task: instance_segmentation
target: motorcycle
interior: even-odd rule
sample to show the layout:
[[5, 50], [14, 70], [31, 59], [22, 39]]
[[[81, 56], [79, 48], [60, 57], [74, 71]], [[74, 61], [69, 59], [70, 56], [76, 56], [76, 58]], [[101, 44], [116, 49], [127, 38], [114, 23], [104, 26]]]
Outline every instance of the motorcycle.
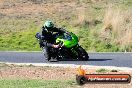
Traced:
[[[55, 39], [55, 44], [59, 44], [60, 47], [56, 49], [52, 48], [51, 51], [55, 52], [54, 51], [56, 50], [57, 54], [51, 58], [57, 59], [57, 61], [62, 60], [68, 60], [68, 58], [71, 58], [73, 60], [78, 60], [85, 61], [89, 60], [89, 58], [88, 53], [77, 43], [79, 42], [78, 38], [74, 33], [70, 32], [67, 33], [59, 34], [58, 33], [54, 34], [56, 41]], [[43, 50], [44, 56], [48, 55], [45, 53], [47, 53], [45, 49], [42, 47], [42, 52]], [[38, 32], [36, 35], [37, 40], [38, 38], [39, 40], [41, 36]]]

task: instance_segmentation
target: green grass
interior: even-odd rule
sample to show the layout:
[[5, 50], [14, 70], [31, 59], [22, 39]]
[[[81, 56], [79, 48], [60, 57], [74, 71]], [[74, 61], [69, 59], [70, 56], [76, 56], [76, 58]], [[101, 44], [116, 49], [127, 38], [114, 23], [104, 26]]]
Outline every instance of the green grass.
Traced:
[[101, 68], [103, 69], [99, 69], [95, 71], [99, 73], [105, 73], [110, 71], [106, 69]]
[[[3, 27], [3, 28], [1, 27], [1, 30], [3, 34], [2, 33], [0, 39], [1, 42], [0, 42], [0, 50], [5, 50], [5, 51], [8, 51], [8, 50], [17, 50], [18, 52], [19, 50], [27, 50], [27, 51], [32, 51], [32, 50], [41, 50], [39, 49], [39, 45], [38, 42], [35, 37], [36, 32], [38, 32], [40, 30], [37, 28], [37, 26], [35, 26], [35, 24], [32, 21], [29, 21], [28, 25], [22, 24], [23, 23], [23, 21], [22, 22], [21, 24], [19, 21], [15, 20], [12, 21], [12, 24], [10, 24], [8, 23], [9, 26], [8, 27], [10, 27], [10, 25], [12, 25], [13, 23], [18, 24], [16, 26], [14, 25], [14, 28], [11, 29], [11, 28], [7, 28], [7, 29], [10, 29], [10, 30], [6, 30], [6, 27]], [[7, 31], [2, 31], [2, 29]], [[26, 22], [26, 20], [24, 22]], [[20, 19], [23, 20], [23, 19]], [[23, 27], [23, 26], [25, 26]], [[17, 27], [19, 27], [17, 28]]]
[[21, 79], [23, 80], [18, 79], [20, 80], [10, 79], [0, 79], [0, 88], [74, 88], [78, 85], [74, 82], [76, 81], [71, 80], [65, 81], [67, 80], [63, 81], [65, 80], [29, 80]]

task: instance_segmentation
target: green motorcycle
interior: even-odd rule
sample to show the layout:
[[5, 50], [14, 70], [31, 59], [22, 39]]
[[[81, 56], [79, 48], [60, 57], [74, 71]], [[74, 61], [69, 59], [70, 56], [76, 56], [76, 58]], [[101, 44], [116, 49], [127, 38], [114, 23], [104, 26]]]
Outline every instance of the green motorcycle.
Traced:
[[[59, 44], [60, 46], [60, 47], [56, 49], [52, 48], [51, 47], [50, 52], [56, 52], [57, 54], [52, 56], [51, 58], [53, 59], [60, 60], [78, 60], [87, 61], [89, 58], [88, 54], [78, 43], [79, 41], [77, 36], [71, 32], [67, 32], [67, 33], [60, 34], [56, 33], [52, 35], [55, 37], [55, 44]], [[42, 47], [42, 51], [43, 51], [45, 57], [47, 58], [47, 53], [44, 47]], [[37, 33], [35, 37], [39, 40], [40, 38], [41, 40], [41, 36], [40, 33]]]
[[78, 60], [87, 61], [89, 58], [88, 53], [77, 43], [79, 42], [78, 38], [74, 33], [70, 32], [66, 33], [59, 35], [61, 34], [56, 34], [56, 39], [55, 43], [60, 45], [60, 48], [59, 46], [57, 53], [58, 51], [57, 58], [58, 56], [60, 61], [61, 60], [65, 58], [67, 59], [68, 58], [75, 59], [73, 60]]

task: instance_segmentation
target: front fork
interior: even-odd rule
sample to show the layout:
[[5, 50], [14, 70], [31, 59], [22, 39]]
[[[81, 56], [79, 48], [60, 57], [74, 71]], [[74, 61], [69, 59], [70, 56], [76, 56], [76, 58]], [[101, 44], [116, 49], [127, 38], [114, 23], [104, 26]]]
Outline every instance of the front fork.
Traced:
[[[79, 46], [80, 47], [78, 44], [76, 45], [70, 49], [66, 49], [66, 51], [64, 47], [63, 47], [58, 50], [58, 57], [63, 59], [65, 56], [66, 54], [66, 58], [67, 56], [71, 58], [78, 59], [79, 54], [78, 54], [77, 50]], [[65, 52], [65, 55], [62, 55], [64, 54]], [[63, 49], [62, 50], [62, 48], [63, 48]]]

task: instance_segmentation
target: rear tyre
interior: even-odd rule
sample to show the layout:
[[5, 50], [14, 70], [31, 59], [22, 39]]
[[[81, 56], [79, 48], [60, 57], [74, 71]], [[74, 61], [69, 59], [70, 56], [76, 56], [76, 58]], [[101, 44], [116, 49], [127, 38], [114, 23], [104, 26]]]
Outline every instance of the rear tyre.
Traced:
[[77, 51], [78, 53], [79, 60], [86, 61], [90, 60], [89, 59], [88, 53], [80, 46], [79, 46]]

